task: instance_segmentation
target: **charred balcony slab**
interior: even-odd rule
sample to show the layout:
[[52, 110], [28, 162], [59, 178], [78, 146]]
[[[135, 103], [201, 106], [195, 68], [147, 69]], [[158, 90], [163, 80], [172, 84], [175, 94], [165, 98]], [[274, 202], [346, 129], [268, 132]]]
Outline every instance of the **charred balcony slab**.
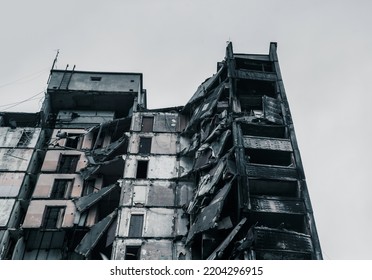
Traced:
[[264, 212], [282, 213], [293, 214], [302, 214], [302, 215], [306, 213], [306, 209], [304, 204], [302, 200], [298, 199], [294, 199], [288, 198], [287, 199], [275, 197], [267, 197], [251, 196], [251, 211]]
[[243, 143], [245, 148], [270, 150], [281, 151], [292, 152], [293, 150], [291, 143], [289, 139], [279, 139], [262, 137], [244, 136], [243, 139]]
[[248, 177], [257, 178], [278, 179], [286, 180], [297, 179], [299, 178], [298, 172], [297, 172], [296, 168], [288, 167], [281, 167], [265, 166], [253, 164], [247, 164], [246, 167], [246, 173]]
[[254, 227], [254, 233], [255, 237], [254, 248], [256, 250], [266, 250], [288, 252], [313, 253], [313, 248], [311, 238], [309, 235], [304, 234], [293, 231], [275, 229], [271, 228], [263, 227]]
[[235, 70], [233, 73], [233, 78], [244, 79], [258, 80], [269, 81], [276, 81], [277, 78], [276, 73], [265, 72], [253, 71], [248, 70], [244, 69], [238, 69], [240, 70]]

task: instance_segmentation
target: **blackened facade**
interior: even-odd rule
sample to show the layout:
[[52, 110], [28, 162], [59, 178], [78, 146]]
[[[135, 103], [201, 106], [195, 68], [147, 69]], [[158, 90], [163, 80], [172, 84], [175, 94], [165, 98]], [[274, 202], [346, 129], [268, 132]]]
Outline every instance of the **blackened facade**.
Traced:
[[110, 73], [52, 69], [42, 110], [35, 114], [3, 112], [1, 116], [0, 152], [2, 159], [0, 174], [0, 259], [179, 259], [322, 259], [320, 246], [293, 124], [279, 67], [275, 43], [271, 43], [269, 53], [265, 55], [233, 53], [232, 43], [228, 43], [225, 59], [217, 64], [217, 73], [202, 83], [185, 106], [147, 110], [146, 93], [142, 84], [142, 73]]

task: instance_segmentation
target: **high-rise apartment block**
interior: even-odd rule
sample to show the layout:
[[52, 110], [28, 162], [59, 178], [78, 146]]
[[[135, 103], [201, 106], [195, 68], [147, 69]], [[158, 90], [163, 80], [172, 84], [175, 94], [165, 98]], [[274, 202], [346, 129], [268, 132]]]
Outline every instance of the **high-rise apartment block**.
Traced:
[[146, 97], [141, 73], [111, 73], [52, 69], [50, 75], [42, 109], [36, 113], [18, 113], [2, 112], [0, 118], [0, 259], [116, 259], [168, 260], [209, 259], [322, 259], [321, 251], [293, 124], [277, 58], [276, 43], [271, 43], [268, 55], [234, 53], [230, 42], [226, 49], [225, 59], [217, 64], [217, 73], [203, 82], [185, 106], [147, 110]]

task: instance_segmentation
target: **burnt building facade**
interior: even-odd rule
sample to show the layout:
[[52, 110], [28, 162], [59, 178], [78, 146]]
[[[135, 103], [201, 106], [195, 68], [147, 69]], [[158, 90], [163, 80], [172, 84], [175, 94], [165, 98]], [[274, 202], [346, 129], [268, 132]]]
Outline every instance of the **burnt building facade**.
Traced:
[[279, 67], [275, 43], [271, 43], [268, 55], [234, 53], [230, 42], [226, 49], [225, 59], [217, 64], [217, 73], [202, 83], [186, 105], [172, 108], [147, 109], [146, 96], [140, 73], [110, 73], [52, 69], [42, 110], [36, 114], [3, 112], [1, 116], [0, 141], [1, 166], [0, 175], [0, 259], [141, 259], [145, 260], [232, 259], [322, 259], [320, 246], [293, 124]]

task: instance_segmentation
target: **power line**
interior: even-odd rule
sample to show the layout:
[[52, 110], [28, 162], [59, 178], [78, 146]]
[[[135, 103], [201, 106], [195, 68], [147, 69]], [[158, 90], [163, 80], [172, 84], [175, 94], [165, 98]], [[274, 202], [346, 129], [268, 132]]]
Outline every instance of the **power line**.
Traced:
[[[17, 83], [23, 80], [30, 78], [29, 80], [35, 79], [47, 70], [49, 71], [49, 68], [45, 68], [39, 71], [22, 77], [10, 82], [5, 83], [0, 85], [0, 89], [1, 88], [11, 85], [15, 83]], [[34, 76], [36, 77], [33, 77]], [[34, 78], [31, 78], [32, 77]]]
[[0, 105], [0, 109], [2, 107], [9, 106], [1, 110], [5, 111], [9, 109], [17, 106], [28, 101], [31, 101], [35, 99], [39, 99], [37, 98], [35, 98], [39, 95], [44, 93], [44, 90], [24, 100], [18, 102], [2, 105]]

